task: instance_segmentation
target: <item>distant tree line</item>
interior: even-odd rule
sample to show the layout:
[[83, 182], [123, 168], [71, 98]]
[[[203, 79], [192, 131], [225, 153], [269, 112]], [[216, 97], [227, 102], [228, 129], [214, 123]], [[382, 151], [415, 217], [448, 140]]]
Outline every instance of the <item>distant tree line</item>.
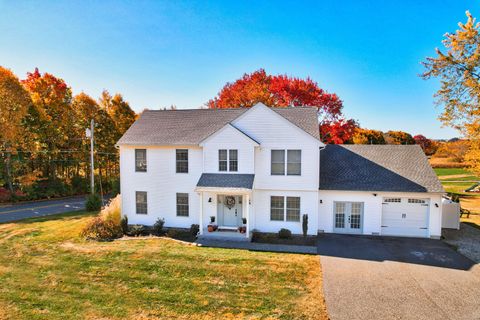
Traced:
[[119, 191], [119, 175], [118, 152], [115, 147], [116, 142], [135, 120], [136, 114], [120, 94], [111, 95], [107, 90], [103, 91], [100, 98], [96, 100], [84, 93], [73, 96], [71, 88], [63, 80], [48, 73], [41, 74], [38, 69], [28, 74], [22, 81], [8, 69], [0, 66], [0, 155], [2, 159], [0, 163], [0, 202], [18, 199], [34, 199], [88, 193], [89, 159], [90, 144], [85, 135], [85, 129], [89, 127], [91, 118], [95, 121], [95, 163], [98, 188], [104, 192]]

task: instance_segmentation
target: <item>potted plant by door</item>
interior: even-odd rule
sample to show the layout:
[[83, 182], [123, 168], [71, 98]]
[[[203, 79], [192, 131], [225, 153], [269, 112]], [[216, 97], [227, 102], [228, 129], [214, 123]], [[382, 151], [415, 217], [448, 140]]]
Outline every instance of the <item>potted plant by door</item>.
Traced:
[[242, 220], [243, 226], [240, 226], [238, 229], [240, 233], [246, 233], [246, 226], [247, 220], [246, 218], [242, 218]]
[[207, 225], [209, 226], [207, 227], [209, 232], [212, 232], [217, 230], [218, 228], [218, 226], [214, 224], [215, 222], [215, 216], [210, 216], [210, 218], [211, 224]]

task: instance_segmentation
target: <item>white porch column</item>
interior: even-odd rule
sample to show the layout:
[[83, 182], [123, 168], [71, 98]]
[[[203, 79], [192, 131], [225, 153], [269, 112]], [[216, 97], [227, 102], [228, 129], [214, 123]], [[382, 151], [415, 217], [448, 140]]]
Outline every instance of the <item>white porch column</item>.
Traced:
[[199, 230], [201, 236], [203, 233], [203, 201], [203, 192], [200, 192], [200, 213]]
[[245, 206], [245, 216], [247, 220], [246, 227], [246, 236], [249, 237], [250, 237], [250, 217], [249, 202], [250, 202], [249, 198], [250, 198], [249, 194], [246, 194], [245, 197], [245, 202], [244, 200]]

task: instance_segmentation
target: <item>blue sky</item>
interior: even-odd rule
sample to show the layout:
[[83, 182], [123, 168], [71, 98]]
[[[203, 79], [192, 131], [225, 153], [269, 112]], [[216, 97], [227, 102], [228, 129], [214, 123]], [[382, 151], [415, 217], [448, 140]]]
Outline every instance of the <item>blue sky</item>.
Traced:
[[456, 30], [458, 21], [466, 21], [464, 12], [468, 9], [475, 15], [480, 14], [479, 3], [475, 1], [314, 1], [310, 2], [216, 1], [211, 2], [195, 1], [16, 1], [0, 0], [0, 64], [11, 69], [21, 78], [35, 67], [63, 78], [78, 94], [81, 90], [97, 98], [103, 89], [121, 93], [137, 112], [146, 107], [153, 109], [173, 105], [179, 108], [197, 108], [214, 96], [227, 81], [233, 81], [245, 73], [261, 68], [272, 74], [285, 74], [301, 77], [309, 76], [327, 91], [337, 93], [344, 102], [346, 115], [359, 121], [363, 127], [382, 130], [404, 130], [414, 134], [422, 133], [431, 138], [450, 138], [458, 135], [456, 131], [442, 127], [437, 117], [441, 109], [434, 106], [432, 96], [438, 87], [437, 81], [424, 81], [417, 76], [423, 70], [420, 63], [426, 56], [433, 55], [435, 47], [440, 47], [444, 32]]

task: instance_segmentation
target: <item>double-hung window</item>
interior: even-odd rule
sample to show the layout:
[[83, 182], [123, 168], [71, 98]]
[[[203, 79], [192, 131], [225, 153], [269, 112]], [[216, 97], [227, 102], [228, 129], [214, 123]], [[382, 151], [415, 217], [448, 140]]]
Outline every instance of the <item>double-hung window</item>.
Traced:
[[146, 214], [148, 213], [147, 198], [147, 192], [141, 191], [136, 191], [136, 213], [139, 214]]
[[147, 170], [147, 150], [145, 149], [135, 149], [135, 171], [138, 172], [146, 172]]
[[284, 175], [285, 173], [285, 150], [271, 150], [271, 175]]
[[270, 220], [275, 221], [283, 221], [300, 222], [300, 197], [271, 196], [270, 215]]
[[228, 159], [227, 161], [228, 155], [227, 150], [223, 149], [220, 149], [219, 152], [219, 171], [227, 171], [227, 169]]
[[238, 171], [238, 150], [229, 150], [229, 171], [235, 172]]
[[176, 173], [188, 173], [188, 149], [176, 149]]
[[219, 161], [219, 171], [220, 171], [227, 172], [225, 171], [237, 172], [238, 170], [238, 150], [234, 149], [226, 150], [228, 149], [221, 149], [220, 148], [218, 157]]
[[271, 175], [301, 175], [301, 150], [271, 150]]
[[188, 193], [177, 193], [176, 196], [176, 204], [177, 216], [189, 217], [189, 197]]

